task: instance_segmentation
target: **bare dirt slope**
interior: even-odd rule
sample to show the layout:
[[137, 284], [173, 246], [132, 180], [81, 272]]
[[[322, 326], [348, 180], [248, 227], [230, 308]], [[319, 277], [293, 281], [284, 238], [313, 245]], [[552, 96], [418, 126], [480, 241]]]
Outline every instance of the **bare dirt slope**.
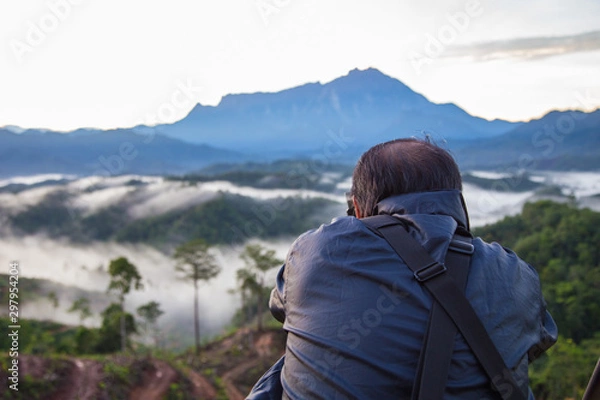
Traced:
[[103, 377], [102, 366], [100, 362], [82, 359], [73, 359], [69, 361], [72, 365], [68, 378], [63, 380], [57, 391], [49, 398], [52, 400], [96, 400], [99, 396], [98, 384]]
[[214, 386], [203, 376], [193, 370], [190, 369], [186, 371], [187, 376], [193, 384], [193, 394], [196, 398], [201, 399], [217, 399], [217, 392]]
[[175, 382], [177, 375], [176, 371], [166, 362], [158, 360], [153, 360], [152, 363], [153, 368], [145, 372], [143, 378], [142, 383], [132, 390], [129, 397], [130, 400], [159, 400], [166, 394], [171, 384]]
[[[245, 327], [221, 340], [213, 342], [205, 347], [199, 360], [189, 355], [175, 364], [171, 364], [166, 361], [152, 358], [137, 358], [121, 355], [107, 357], [106, 362], [101, 358], [96, 360], [70, 357], [59, 358], [29, 355], [20, 355], [20, 364], [23, 384], [25, 374], [39, 382], [50, 383], [48, 393], [38, 393], [33, 397], [51, 400], [101, 400], [112, 396], [106, 391], [114, 388], [115, 381], [104, 371], [109, 362], [115, 369], [121, 366], [130, 374], [128, 379], [127, 374], [119, 389], [124, 399], [137, 400], [161, 400], [168, 394], [171, 386], [185, 391], [185, 398], [212, 399], [223, 398], [223, 394], [233, 400], [243, 400], [257, 379], [284, 353], [285, 335], [282, 330], [269, 330], [257, 333]], [[188, 357], [193, 361], [187, 366], [181, 366]], [[12, 394], [0, 392], [0, 398], [5, 398], [5, 394]]]
[[261, 332], [254, 332], [246, 328], [238, 331], [229, 337], [217, 343], [206, 351], [205, 358], [215, 360], [227, 360], [217, 367], [227, 396], [230, 400], [243, 400], [259, 377], [284, 353], [285, 335], [282, 330], [268, 330]]

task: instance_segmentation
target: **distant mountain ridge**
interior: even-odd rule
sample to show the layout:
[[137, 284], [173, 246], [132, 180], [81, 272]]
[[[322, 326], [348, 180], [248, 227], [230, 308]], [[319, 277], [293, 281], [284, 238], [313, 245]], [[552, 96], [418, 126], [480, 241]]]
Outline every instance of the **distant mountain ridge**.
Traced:
[[458, 162], [462, 168], [503, 169], [509, 168], [526, 169], [559, 170], [600, 170], [600, 109], [589, 113], [578, 111], [553, 111], [540, 118], [519, 126], [507, 133], [491, 138], [457, 144], [453, 150]]
[[376, 143], [394, 138], [430, 133], [437, 137], [448, 139], [472, 139], [495, 136], [506, 132], [521, 124], [498, 120], [490, 121], [470, 115], [454, 104], [435, 104], [397, 80], [386, 75], [375, 69], [349, 71], [348, 75], [325, 84], [311, 83], [274, 93], [237, 94], [225, 96], [216, 107], [198, 105], [183, 119], [173, 124], [157, 126], [158, 131], [168, 136], [195, 143], [205, 143], [219, 147], [257, 152], [301, 152], [312, 151], [322, 146], [328, 139], [325, 133], [343, 131], [345, 136], [351, 138], [354, 146], [364, 149]]
[[236, 162], [248, 160], [244, 156], [236, 152], [214, 148], [207, 145], [191, 144], [161, 135], [143, 135], [130, 130], [90, 131], [77, 131], [67, 134], [34, 130], [27, 130], [19, 134], [0, 128], [0, 177], [6, 177], [47, 173], [56, 173], [82, 175], [117, 175], [133, 173], [144, 174], [178, 174], [201, 168], [219, 162]]
[[[59, 133], [44, 129], [25, 129], [14, 126], [0, 127], [0, 177], [54, 173], [83, 175], [156, 174], [185, 174], [216, 163], [265, 162], [281, 159], [316, 159], [330, 163], [354, 164], [361, 153], [374, 144], [400, 137], [429, 136], [452, 151], [462, 168], [492, 169], [509, 167], [547, 169], [600, 169], [600, 112], [554, 111], [537, 120], [515, 123], [496, 119], [491, 121], [472, 116], [453, 103], [436, 104], [399, 81], [374, 69], [350, 71], [347, 75], [324, 84], [310, 83], [273, 93], [234, 94], [225, 96], [217, 106], [196, 105], [185, 118], [175, 123], [113, 130], [81, 129], [65, 133]], [[520, 161], [531, 158], [527, 165]]]

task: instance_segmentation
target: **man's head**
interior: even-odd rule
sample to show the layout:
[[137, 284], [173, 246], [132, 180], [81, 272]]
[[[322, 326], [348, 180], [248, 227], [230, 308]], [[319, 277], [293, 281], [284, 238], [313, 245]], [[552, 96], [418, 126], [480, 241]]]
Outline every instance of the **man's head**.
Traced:
[[357, 217], [367, 217], [377, 213], [376, 206], [378, 202], [392, 195], [439, 190], [462, 189], [462, 181], [458, 167], [451, 155], [443, 149], [429, 142], [412, 138], [410, 139], [399, 139], [376, 145], [363, 154], [359, 160], [354, 170], [352, 182], [352, 193]]

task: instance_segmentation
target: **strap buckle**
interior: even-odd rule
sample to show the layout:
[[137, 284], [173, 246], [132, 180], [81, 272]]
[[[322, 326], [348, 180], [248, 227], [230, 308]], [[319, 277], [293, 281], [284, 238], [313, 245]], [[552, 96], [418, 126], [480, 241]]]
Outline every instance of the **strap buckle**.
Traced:
[[453, 239], [450, 243], [448, 249], [448, 250], [463, 254], [472, 255], [474, 252], [474, 246], [470, 243], [459, 240]]
[[438, 262], [434, 262], [414, 272], [415, 279], [421, 283], [431, 279], [447, 271], [447, 269], [445, 265]]

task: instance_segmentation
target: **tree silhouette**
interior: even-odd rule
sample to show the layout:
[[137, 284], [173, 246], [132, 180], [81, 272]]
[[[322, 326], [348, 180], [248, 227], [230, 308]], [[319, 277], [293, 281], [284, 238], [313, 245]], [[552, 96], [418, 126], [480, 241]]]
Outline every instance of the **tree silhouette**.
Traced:
[[262, 321], [264, 293], [265, 293], [265, 276], [267, 271], [282, 264], [284, 261], [277, 258], [274, 250], [269, 250], [258, 244], [247, 245], [240, 256], [244, 261], [247, 267], [238, 270], [237, 275], [241, 288], [245, 288], [250, 291], [256, 296], [257, 306], [257, 317], [258, 323], [257, 328], [259, 331], [263, 329]]
[[142, 289], [143, 285], [141, 282], [141, 277], [136, 267], [132, 264], [124, 257], [119, 257], [119, 258], [112, 260], [109, 265], [108, 271], [111, 278], [108, 289], [109, 292], [116, 292], [119, 298], [119, 304], [122, 311], [120, 319], [121, 348], [124, 352], [126, 348], [127, 331], [125, 318], [124, 303], [125, 295], [129, 293], [132, 287], [137, 290]]
[[77, 312], [79, 313], [80, 323], [82, 326], [85, 319], [89, 318], [92, 314], [90, 307], [90, 303], [89, 298], [81, 297], [74, 301], [72, 305], [67, 312], [73, 312], [71, 313]]
[[175, 268], [181, 275], [181, 279], [193, 282], [194, 288], [194, 323], [195, 339], [196, 355], [199, 355], [200, 351], [199, 311], [198, 308], [198, 280], [207, 281], [217, 276], [221, 272], [221, 267], [217, 265], [213, 254], [210, 253], [210, 247], [206, 241], [202, 239], [196, 239], [180, 245], [175, 251], [174, 258], [177, 262]]
[[51, 304], [52, 304], [54, 310], [53, 315], [55, 316], [57, 308], [59, 307], [59, 300], [57, 295], [56, 292], [52, 291], [50, 292], [49, 292], [47, 296], [50, 303]]
[[95, 351], [99, 353], [109, 353], [117, 351], [120, 346], [123, 351], [123, 338], [126, 338], [124, 332], [132, 333], [136, 332], [135, 322], [133, 316], [125, 311], [119, 303], [112, 303], [101, 313], [102, 319], [102, 323], [99, 332], [98, 341], [95, 347]]
[[236, 277], [238, 284], [238, 291], [240, 292], [242, 301], [242, 307], [244, 318], [244, 323], [249, 323], [251, 318], [250, 300], [252, 296], [260, 290], [258, 280], [256, 273], [246, 268], [242, 268], [237, 270]]
[[49, 292], [47, 296], [49, 300], [55, 309], [58, 308], [60, 303], [58, 298], [56, 292], [52, 291], [53, 292]]
[[158, 346], [158, 336], [156, 333], [157, 330], [156, 325], [157, 320], [164, 312], [160, 307], [159, 303], [155, 301], [152, 301], [137, 308], [137, 313], [143, 321], [143, 328], [146, 333], [154, 334], [153, 335], [155, 346]]

